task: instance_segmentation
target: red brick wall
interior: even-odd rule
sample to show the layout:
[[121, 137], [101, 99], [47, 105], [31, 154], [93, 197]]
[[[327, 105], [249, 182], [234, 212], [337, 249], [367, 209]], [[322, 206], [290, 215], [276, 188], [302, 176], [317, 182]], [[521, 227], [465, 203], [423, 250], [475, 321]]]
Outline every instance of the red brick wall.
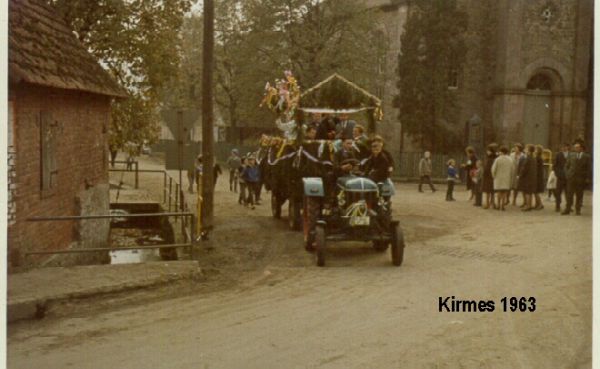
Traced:
[[[16, 221], [8, 229], [8, 244], [10, 257], [13, 264], [28, 250], [59, 249], [65, 248], [77, 238], [76, 222], [26, 222], [26, 218], [36, 216], [52, 216], [79, 215], [76, 199], [77, 193], [85, 189], [86, 185], [93, 186], [100, 183], [108, 184], [107, 143], [110, 114], [110, 102], [108, 97], [81, 92], [49, 88], [26, 84], [10, 85], [10, 97], [14, 102], [14, 130], [16, 175], [15, 182]], [[55, 149], [55, 155], [58, 171], [56, 178], [57, 186], [44, 195], [41, 190], [40, 123], [40, 113], [43, 109], [51, 113], [53, 121], [58, 122], [58, 132]]]

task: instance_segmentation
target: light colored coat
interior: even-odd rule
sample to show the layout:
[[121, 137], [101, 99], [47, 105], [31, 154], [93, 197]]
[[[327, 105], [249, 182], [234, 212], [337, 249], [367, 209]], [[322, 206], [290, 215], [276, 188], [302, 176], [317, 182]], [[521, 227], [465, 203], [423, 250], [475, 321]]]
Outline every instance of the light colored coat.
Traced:
[[431, 159], [423, 158], [421, 158], [419, 165], [419, 174], [421, 177], [424, 176], [431, 176], [432, 172], [432, 166]]
[[493, 179], [493, 184], [494, 190], [510, 190], [513, 180], [514, 172], [514, 163], [510, 156], [506, 155], [500, 155], [494, 162], [491, 170]]
[[551, 171], [549, 175], [548, 180], [546, 185], [546, 189], [551, 190], [555, 190], [557, 186], [557, 178], [554, 171]]
[[513, 162], [512, 184], [511, 189], [512, 189], [516, 190], [518, 186], [518, 170], [519, 160], [523, 154], [519, 155], [519, 157], [517, 157], [515, 152], [510, 153], [510, 157]]

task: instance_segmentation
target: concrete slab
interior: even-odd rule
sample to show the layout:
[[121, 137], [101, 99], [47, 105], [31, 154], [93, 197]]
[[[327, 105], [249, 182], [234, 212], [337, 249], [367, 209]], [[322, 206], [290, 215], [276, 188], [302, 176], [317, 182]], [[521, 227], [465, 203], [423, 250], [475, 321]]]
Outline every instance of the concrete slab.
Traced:
[[172, 281], [197, 277], [202, 274], [197, 261], [170, 261], [168, 262], [153, 262], [133, 264], [100, 265], [65, 267], [41, 268], [19, 273], [8, 274], [7, 318], [9, 323], [19, 320], [37, 318], [41, 317], [46, 305], [52, 302], [95, 296], [164, 284]]

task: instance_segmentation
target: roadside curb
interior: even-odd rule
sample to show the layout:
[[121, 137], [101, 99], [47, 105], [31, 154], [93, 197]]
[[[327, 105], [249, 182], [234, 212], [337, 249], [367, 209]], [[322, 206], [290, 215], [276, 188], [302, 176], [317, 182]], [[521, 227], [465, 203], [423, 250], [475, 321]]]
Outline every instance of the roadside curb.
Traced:
[[[141, 278], [121, 283], [109, 283], [99, 286], [78, 288], [75, 290], [32, 297], [12, 298], [8, 295], [7, 304], [7, 323], [12, 323], [20, 320], [31, 319], [40, 319], [44, 317], [46, 311], [50, 304], [58, 303], [72, 300], [83, 299], [117, 293], [121, 293], [141, 289], [160, 286], [171, 282], [189, 279], [200, 279], [203, 274], [199, 266], [197, 261], [173, 261], [167, 262], [132, 264], [138, 268], [146, 264], [155, 268], [163, 266], [162, 270], [151, 275], [147, 275]], [[114, 265], [106, 265], [101, 267], [108, 268], [115, 267]], [[118, 269], [125, 269], [126, 265], [119, 265]], [[173, 270], [168, 270], [169, 264], [175, 267]]]

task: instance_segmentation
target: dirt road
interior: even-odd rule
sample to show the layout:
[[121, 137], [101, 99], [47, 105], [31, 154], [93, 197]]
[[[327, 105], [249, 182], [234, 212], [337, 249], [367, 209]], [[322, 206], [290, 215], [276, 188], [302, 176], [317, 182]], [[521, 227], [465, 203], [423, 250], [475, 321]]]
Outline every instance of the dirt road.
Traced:
[[[525, 214], [512, 207], [505, 212], [475, 208], [466, 200], [464, 189], [459, 187], [456, 203], [444, 202], [444, 192], [418, 194], [415, 185], [398, 185], [394, 200], [395, 213], [405, 232], [407, 246], [403, 267], [392, 267], [389, 254], [377, 254], [367, 244], [335, 244], [325, 269], [315, 267], [313, 256], [302, 249], [302, 234], [287, 230], [285, 222], [271, 219], [269, 206], [265, 204], [252, 210], [239, 206], [221, 178], [217, 192], [216, 229], [209, 245], [205, 243], [199, 259], [208, 276], [203, 288], [180, 297], [121, 307], [92, 308], [72, 316], [9, 326], [8, 363], [10, 368], [369, 368], [591, 368], [592, 260], [592, 222], [591, 195], [586, 193], [583, 216], [561, 216], [552, 211], [552, 202], [543, 210]], [[439, 312], [438, 298], [452, 296], [462, 300], [494, 300], [495, 312]], [[535, 312], [503, 312], [500, 299], [504, 297], [536, 297]]]

